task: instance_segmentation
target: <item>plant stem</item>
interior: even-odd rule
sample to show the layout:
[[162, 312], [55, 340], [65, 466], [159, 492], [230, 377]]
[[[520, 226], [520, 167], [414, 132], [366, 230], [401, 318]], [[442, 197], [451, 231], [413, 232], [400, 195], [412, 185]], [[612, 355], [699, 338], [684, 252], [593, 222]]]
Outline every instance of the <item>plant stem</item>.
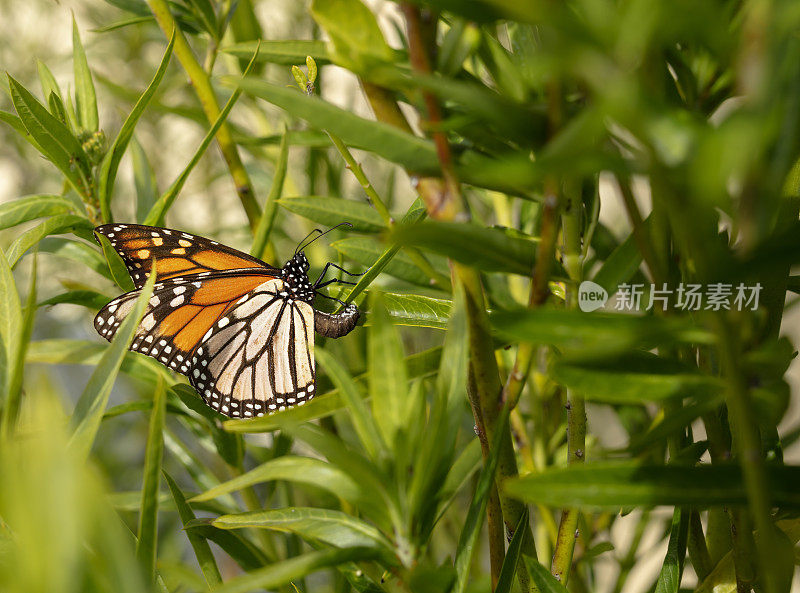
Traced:
[[723, 372], [728, 382], [727, 401], [733, 441], [733, 447], [741, 465], [750, 511], [754, 525], [759, 533], [760, 541], [757, 547], [758, 573], [758, 580], [766, 593], [777, 593], [777, 572], [775, 564], [778, 560], [775, 533], [770, 510], [771, 504], [768, 486], [768, 480], [761, 453], [761, 438], [755, 420], [755, 414], [747, 387], [746, 379], [741, 372], [740, 341], [725, 319], [716, 318], [719, 338], [720, 358]]
[[[185, 37], [178, 27], [170, 11], [166, 0], [148, 0], [148, 4], [163, 32], [169, 37], [175, 31], [175, 43], [174, 50], [190, 80], [209, 122], [213, 124], [219, 115], [220, 107], [215, 93], [212, 87], [209, 75], [195, 57]], [[217, 141], [234, 182], [237, 193], [253, 230], [257, 227], [260, 216], [260, 211], [249, 176], [242, 162], [228, 125], [223, 123], [217, 134]]]
[[[558, 213], [559, 201], [555, 193], [548, 193], [544, 201], [542, 209], [542, 221], [533, 272], [531, 277], [528, 308], [536, 308], [544, 304], [549, 294], [548, 283], [558, 235]], [[519, 344], [512, 369], [503, 388], [502, 399], [513, 409], [517, 404], [531, 365], [534, 356], [537, 350], [535, 346], [527, 341]]]
[[[564, 244], [564, 266], [571, 280], [566, 289], [566, 305], [568, 309], [576, 309], [578, 302], [578, 285], [582, 277], [580, 200], [578, 191], [574, 188], [569, 188], [565, 193], [565, 205], [562, 221]], [[579, 535], [578, 525], [579, 513], [578, 509], [565, 509], [562, 514], [551, 569], [552, 574], [566, 586], [570, 570], [575, 543]], [[585, 459], [586, 423], [585, 401], [582, 396], [567, 388], [567, 423], [568, 461], [569, 465], [583, 463]]]
[[[451, 261], [455, 285], [463, 286], [469, 330], [470, 367], [474, 380], [476, 401], [472, 401], [473, 410], [480, 410], [475, 416], [476, 424], [487, 440], [492, 443], [502, 405], [502, 388], [494, 352], [480, 277], [475, 269]], [[442, 117], [438, 101], [432, 93], [424, 92], [424, 98], [427, 110], [427, 127], [432, 133], [442, 171], [443, 184], [419, 183], [418, 188], [432, 218], [440, 220], [459, 220], [468, 218], [446, 134], [440, 128]], [[406, 19], [410, 59], [413, 70], [427, 74], [432, 72], [430, 57], [435, 43], [435, 23], [424, 23], [419, 7], [404, 2], [401, 6]], [[507, 427], [501, 439], [496, 481], [502, 515], [508, 533], [512, 534], [524, 512], [525, 504], [503, 495], [502, 486], [504, 481], [517, 475], [517, 466], [510, 431]], [[523, 551], [535, 558], [535, 548], [530, 525], [526, 524]], [[529, 591], [531, 586], [527, 572], [520, 563], [517, 574], [522, 590]], [[500, 559], [492, 555], [493, 566]], [[438, 186], [444, 190], [432, 192]], [[493, 575], [498, 567], [492, 566]], [[489, 540], [497, 537], [496, 532]]]

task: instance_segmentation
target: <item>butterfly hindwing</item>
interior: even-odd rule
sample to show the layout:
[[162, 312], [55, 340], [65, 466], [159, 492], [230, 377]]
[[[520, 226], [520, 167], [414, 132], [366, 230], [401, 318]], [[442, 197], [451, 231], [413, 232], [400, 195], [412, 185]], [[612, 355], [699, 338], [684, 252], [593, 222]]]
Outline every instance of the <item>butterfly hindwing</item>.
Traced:
[[192, 357], [189, 378], [192, 385], [212, 408], [232, 417], [254, 417], [296, 405], [302, 405], [314, 396], [315, 388], [314, 349], [314, 314], [311, 304], [292, 298], [282, 280], [272, 279], [260, 285], [242, 299], [212, 326]]
[[137, 289], [143, 287], [150, 273], [154, 259], [156, 261], [157, 281], [209, 272], [239, 269], [260, 268], [274, 276], [280, 276], [280, 271], [251, 256], [208, 239], [180, 231], [136, 224], [107, 224], [95, 228], [95, 232], [106, 237], [116, 251], [120, 254]]
[[[190, 366], [190, 358], [210, 328], [243, 297], [271, 277], [263, 274], [234, 272], [219, 272], [184, 278], [176, 278], [157, 283], [144, 315], [138, 327], [130, 349], [151, 356], [169, 368], [188, 375]], [[136, 290], [122, 295], [105, 306], [95, 317], [95, 327], [99, 334], [110, 341], [116, 332], [120, 323], [131, 311], [140, 291]]]

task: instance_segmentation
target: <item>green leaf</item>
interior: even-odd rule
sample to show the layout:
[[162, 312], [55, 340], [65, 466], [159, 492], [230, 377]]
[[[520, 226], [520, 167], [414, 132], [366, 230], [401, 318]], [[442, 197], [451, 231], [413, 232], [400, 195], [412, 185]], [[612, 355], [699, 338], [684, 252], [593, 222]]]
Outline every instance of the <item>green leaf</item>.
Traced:
[[266, 462], [244, 474], [218, 485], [190, 499], [191, 502], [207, 501], [256, 484], [276, 480], [283, 480], [315, 486], [329, 491], [335, 495], [350, 501], [356, 500], [362, 496], [361, 486], [355, 483], [347, 474], [330, 464], [317, 459], [291, 456], [287, 455]]
[[99, 121], [95, 89], [86, 56], [81, 41], [77, 25], [73, 16], [73, 31], [72, 35], [73, 47], [73, 62], [75, 82], [75, 96], [78, 120], [78, 124], [84, 131], [95, 132], [99, 130]]
[[112, 387], [151, 295], [155, 281], [155, 275], [151, 275], [144, 287], [142, 288], [133, 308], [119, 326], [110, 346], [105, 351], [76, 405], [71, 421], [74, 430], [69, 444], [80, 458], [86, 458], [90, 451], [105, 410]]
[[368, 334], [367, 364], [373, 415], [385, 441], [391, 448], [396, 448], [397, 435], [408, 425], [411, 408], [409, 404], [408, 378], [404, 362], [404, 356], [399, 334], [393, 325], [380, 294], [373, 292], [370, 296], [370, 317], [372, 325]]
[[655, 593], [678, 593], [682, 576], [686, 552], [690, 513], [686, 509], [676, 508], [673, 513], [672, 524], [667, 553], [656, 584]]
[[[234, 432], [255, 433], [272, 431], [299, 424], [307, 421], [326, 417], [343, 408], [345, 404], [338, 388], [324, 394], [317, 396], [304, 406], [291, 408], [269, 415], [248, 420], [229, 420], [223, 423], [225, 430]], [[410, 378], [426, 377], [436, 372], [441, 356], [441, 348], [436, 347], [410, 356], [406, 358], [407, 371]], [[367, 373], [355, 377], [358, 384], [365, 384], [367, 380]]]
[[11, 201], [0, 204], [0, 229], [6, 229], [37, 218], [53, 216], [58, 214], [75, 213], [75, 205], [69, 200], [61, 196], [46, 194], [37, 194], [22, 197]]
[[568, 593], [566, 587], [555, 578], [546, 567], [539, 563], [536, 559], [523, 555], [523, 559], [533, 582], [536, 586], [540, 593]]
[[[605, 260], [595, 275], [593, 281], [604, 288], [612, 296], [616, 293], [619, 285], [629, 281], [639, 269], [642, 261], [642, 257], [632, 232]], [[650, 228], [649, 218], [644, 222], [643, 228]]]
[[[387, 293], [382, 293], [384, 302], [389, 315], [395, 325], [400, 325], [446, 329], [452, 309], [452, 302], [448, 300], [409, 294]], [[364, 326], [372, 325], [369, 317]]]
[[207, 540], [201, 536], [194, 530], [186, 529], [187, 525], [195, 519], [194, 513], [188, 504], [183, 494], [171, 476], [165, 470], [163, 474], [169, 487], [180, 518], [199, 565], [208, 585], [212, 590], [222, 584], [222, 579], [214, 557]]
[[258, 259], [262, 258], [268, 244], [277, 212], [277, 205], [282, 192], [288, 164], [288, 128], [284, 133], [280, 144], [279, 153], [271, 186], [263, 211], [254, 235], [254, 239], [250, 254]]
[[610, 357], [634, 348], [648, 348], [671, 343], [692, 343], [709, 344], [715, 342], [712, 334], [685, 319], [594, 312], [590, 313], [542, 308], [543, 309], [495, 313], [490, 315], [491, 324], [503, 335], [510, 339], [554, 346], [567, 356], [596, 357]]
[[135, 286], [124, 262], [119, 254], [112, 246], [109, 240], [102, 234], [96, 232], [95, 236], [102, 248], [103, 253], [106, 259], [111, 276], [116, 284], [124, 291], [127, 292], [134, 290]]
[[98, 196], [103, 221], [108, 222], [112, 221], [110, 206], [112, 194], [120, 162], [132, 137], [138, 121], [156, 92], [168, 67], [174, 45], [176, 32], [172, 36], [159, 66], [152, 80], [134, 106], [121, 128], [111, 147], [105, 155], [99, 169], [98, 176]]
[[339, 549], [311, 552], [275, 563], [253, 571], [247, 574], [232, 578], [219, 588], [215, 589], [215, 593], [248, 593], [254, 590], [263, 589], [276, 589], [319, 570], [352, 561], [373, 560], [378, 558], [379, 552], [373, 548], [343, 548]]
[[340, 65], [357, 74], [368, 74], [370, 68], [393, 61], [394, 53], [385, 40], [375, 16], [370, 9], [359, 0], [313, 0], [311, 7], [311, 15], [330, 37], [334, 50], [334, 60]]
[[679, 363], [645, 352], [633, 352], [612, 361], [574, 363], [556, 362], [552, 367], [553, 379], [579, 393], [588, 400], [610, 403], [634, 404], [695, 396], [712, 398], [720, 394], [724, 386], [721, 379], [699, 373]]
[[7, 254], [10, 265], [14, 267], [25, 253], [42, 239], [50, 235], [76, 231], [85, 231], [84, 235], [91, 232], [93, 226], [85, 217], [68, 214], [61, 214], [53, 216], [36, 226], [19, 235], [9, 248]]
[[[623, 462], [607, 462], [588, 465], [575, 465], [568, 468], [549, 469], [539, 474], [532, 474], [506, 482], [505, 489], [509, 495], [527, 502], [534, 502], [551, 506], [616, 510], [626, 507], [650, 507], [660, 505], [701, 507], [748, 504], [739, 465], [702, 465], [693, 467], [646, 465], [627, 461]], [[767, 470], [772, 503], [789, 508], [800, 508], [800, 466], [769, 466]]]
[[377, 529], [362, 521], [340, 511], [315, 508], [292, 507], [278, 510], [262, 510], [221, 516], [207, 521], [214, 526], [223, 529], [237, 529], [251, 527], [295, 534], [312, 543], [322, 543], [341, 548], [360, 546], [378, 548], [387, 552], [391, 552], [391, 545]]
[[130, 141], [134, 180], [134, 184], [136, 189], [136, 221], [144, 221], [149, 211], [153, 206], [158, 196], [158, 188], [156, 178], [147, 156], [143, 148], [134, 135]]
[[38, 307], [49, 306], [60, 304], [73, 304], [82, 306], [94, 311], [103, 307], [109, 300], [106, 295], [90, 290], [71, 290], [44, 300], [37, 304]]
[[478, 480], [458, 541], [454, 563], [457, 575], [456, 582], [452, 593], [463, 593], [467, 586], [473, 553], [479, 535], [481, 531], [490, 492], [494, 485], [494, 478], [498, 463], [499, 453], [502, 447], [502, 436], [506, 428], [509, 416], [509, 408], [504, 406], [497, 421], [494, 438], [491, 444], [490, 453]]
[[289, 211], [326, 226], [332, 226], [343, 221], [348, 222], [353, 225], [351, 230], [356, 232], [375, 233], [382, 231], [386, 228], [380, 215], [368, 203], [339, 198], [316, 196], [290, 197], [279, 200], [279, 204]]
[[16, 356], [15, 352], [19, 345], [24, 323], [21, 304], [11, 268], [5, 255], [0, 250], [0, 345], [2, 349], [0, 361], [0, 379], [4, 402], [8, 400], [14, 374]]
[[354, 381], [343, 366], [334, 358], [324, 350], [319, 349], [316, 353], [316, 360], [334, 384], [350, 413], [350, 418], [360, 440], [370, 457], [374, 460], [379, 459], [379, 452], [383, 451], [384, 445], [374, 419], [370, 414], [363, 400], [363, 395]]
[[364, 119], [347, 110], [335, 106], [315, 96], [303, 95], [295, 89], [270, 84], [264, 81], [251, 78], [240, 81], [223, 76], [223, 81], [238, 86], [250, 94], [274, 104], [292, 115], [306, 121], [316, 128], [327, 131], [337, 136], [347, 145], [359, 146], [390, 161], [401, 165], [413, 172], [435, 174], [440, 171], [433, 142], [416, 137], [388, 124]]
[[45, 154], [44, 150], [28, 131], [18, 116], [8, 112], [0, 110], [0, 120], [8, 124], [39, 152]]
[[102, 253], [93, 246], [83, 241], [65, 237], [48, 237], [39, 242], [38, 247], [40, 253], [47, 253], [58, 257], [65, 258], [83, 265], [106, 278], [113, 281], [108, 264]]
[[[358, 263], [376, 270], [372, 276], [372, 280], [382, 271], [392, 276], [420, 286], [430, 286], [430, 279], [405, 253], [399, 252], [399, 245], [385, 249], [373, 239], [366, 237], [351, 237], [330, 243], [332, 247], [347, 257]], [[358, 281], [361, 285], [364, 276]]]
[[136, 555], [144, 568], [145, 574], [155, 576], [157, 550], [158, 511], [160, 483], [164, 444], [163, 439], [166, 411], [166, 391], [163, 381], [158, 380], [153, 396], [153, 404], [150, 419], [144, 464], [144, 474], [139, 517]]
[[42, 96], [48, 98], [53, 92], [63, 102], [63, 96], [56, 80], [52, 73], [45, 63], [37, 59], [37, 66], [40, 82], [42, 89]]
[[34, 258], [31, 273], [30, 284], [24, 310], [22, 312], [22, 321], [16, 346], [12, 349], [9, 369], [10, 373], [4, 407], [2, 411], [2, 427], [4, 435], [11, 435], [18, 415], [22, 394], [24, 370], [27, 351], [31, 338], [36, 311], [38, 258]]
[[525, 527], [528, 523], [528, 510], [526, 506], [515, 529], [514, 534], [510, 542], [503, 561], [497, 585], [494, 590], [494, 593], [510, 593], [517, 568], [518, 563], [521, 558], [522, 544], [525, 537], [526, 531]]
[[488, 228], [472, 224], [427, 221], [413, 225], [396, 227], [391, 236], [392, 241], [405, 245], [409, 245], [432, 251], [469, 266], [493, 272], [504, 272], [525, 275], [530, 275], [533, 268], [536, 245], [534, 241], [520, 238], [497, 228]]
[[13, 103], [23, 125], [46, 157], [53, 162], [71, 183], [80, 196], [88, 197], [91, 193], [88, 182], [91, 177], [91, 169], [88, 158], [80, 142], [62, 122], [51, 114], [31, 93], [9, 75], [9, 85]]
[[259, 41], [248, 41], [230, 45], [220, 48], [220, 51], [233, 55], [241, 59], [245, 58], [250, 59], [258, 49], [255, 59], [257, 63], [267, 62], [285, 66], [290, 66], [304, 62], [307, 56], [312, 56], [319, 66], [329, 63], [330, 59], [325, 42], [312, 40], [263, 40]]
[[218, 40], [218, 26], [216, 14], [214, 8], [209, 0], [188, 0], [187, 3], [192, 6], [195, 15], [205, 31], [210, 34], [212, 38]]

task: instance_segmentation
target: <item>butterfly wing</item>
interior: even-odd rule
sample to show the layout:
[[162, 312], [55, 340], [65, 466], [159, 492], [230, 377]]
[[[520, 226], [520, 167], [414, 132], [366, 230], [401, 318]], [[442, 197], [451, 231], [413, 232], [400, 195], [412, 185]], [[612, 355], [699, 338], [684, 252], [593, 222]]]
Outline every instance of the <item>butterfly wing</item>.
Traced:
[[231, 417], [252, 417], [306, 403], [315, 394], [314, 339], [314, 310], [308, 303], [293, 299], [281, 279], [272, 279], [261, 284], [214, 324], [192, 357], [189, 378], [192, 385], [211, 407]]
[[157, 281], [183, 276], [195, 275], [200, 273], [238, 269], [259, 268], [269, 271], [269, 275], [279, 277], [281, 271], [251, 256], [212, 240], [180, 231], [136, 224], [106, 224], [95, 228], [95, 233], [105, 236], [122, 258], [137, 289], [143, 287], [148, 278], [155, 259], [157, 270]]
[[[261, 273], [244, 273], [240, 270], [236, 272], [218, 272], [200, 278], [189, 276], [158, 282], [129, 349], [151, 356], [171, 369], [189, 375], [190, 359], [203, 338], [216, 322], [235, 306], [238, 301], [272, 277]], [[141, 290], [136, 290], [122, 295], [109, 303], [95, 317], [95, 327], [100, 335], [110, 341], [115, 334], [121, 322], [132, 310]]]

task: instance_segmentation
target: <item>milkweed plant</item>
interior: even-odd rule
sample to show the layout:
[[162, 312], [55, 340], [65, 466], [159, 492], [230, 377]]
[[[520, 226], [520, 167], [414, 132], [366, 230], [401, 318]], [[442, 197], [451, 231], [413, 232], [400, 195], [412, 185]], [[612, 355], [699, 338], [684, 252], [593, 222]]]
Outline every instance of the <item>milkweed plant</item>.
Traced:
[[[800, 252], [800, 5], [790, 0], [361, 1], [92, 0], [70, 13], [63, 5], [41, 5], [59, 31], [39, 30], [27, 48], [11, 30], [0, 43], [4, 60], [0, 159], [16, 194], [0, 204], [0, 590], [21, 593], [183, 591], [375, 592], [789, 592], [798, 558], [800, 487], [795, 355]], [[331, 284], [325, 294], [362, 310], [361, 326], [340, 340], [316, 340], [317, 396], [306, 405], [251, 419], [230, 419], [207, 407], [183, 377], [128, 348], [144, 311], [152, 280], [109, 344], [94, 334], [91, 320], [101, 306], [133, 285], [109, 242], [97, 243], [91, 229], [113, 221], [149, 224], [202, 234], [280, 267], [309, 231], [348, 222], [308, 248], [313, 278], [328, 261], [360, 274], [353, 285]], [[72, 28], [72, 57], [49, 44]], [[25, 17], [21, 5], [6, 4], [9, 24]], [[336, 300], [318, 299], [315, 307], [335, 312]]]

